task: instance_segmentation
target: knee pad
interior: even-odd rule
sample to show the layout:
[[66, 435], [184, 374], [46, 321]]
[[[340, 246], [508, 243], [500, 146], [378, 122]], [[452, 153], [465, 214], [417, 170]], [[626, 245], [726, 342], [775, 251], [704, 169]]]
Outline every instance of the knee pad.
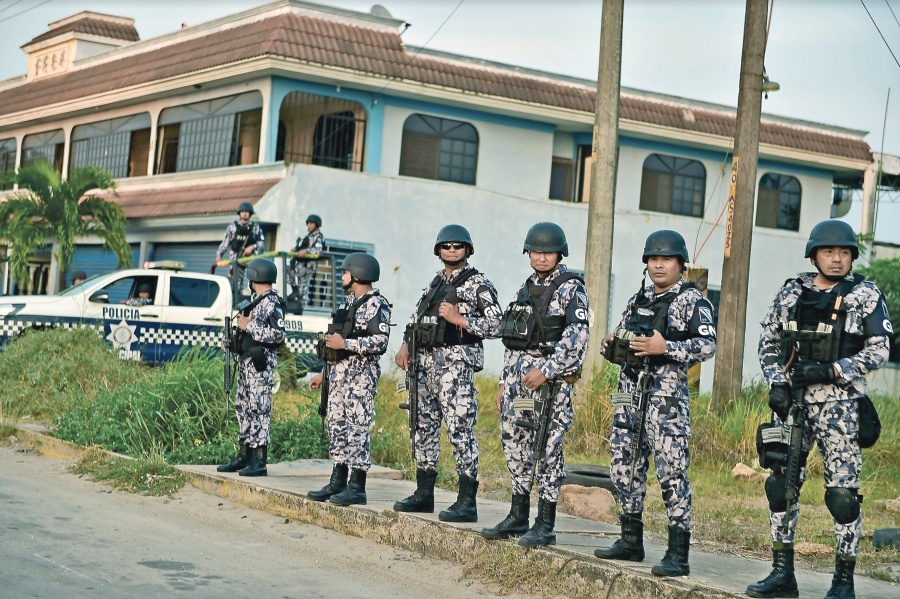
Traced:
[[787, 511], [786, 491], [786, 478], [782, 475], [776, 475], [772, 474], [766, 479], [765, 488], [766, 496], [769, 502], [770, 511], [778, 513]]
[[854, 522], [859, 516], [860, 512], [860, 508], [857, 489], [831, 487], [826, 489], [824, 499], [827, 508], [838, 524], [848, 524]]

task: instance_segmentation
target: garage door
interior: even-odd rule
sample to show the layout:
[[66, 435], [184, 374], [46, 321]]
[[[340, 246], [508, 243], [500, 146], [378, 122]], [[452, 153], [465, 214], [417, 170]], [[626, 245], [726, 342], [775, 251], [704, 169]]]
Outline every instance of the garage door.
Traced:
[[[76, 247], [73, 262], [67, 274], [66, 286], [70, 285], [72, 274], [77, 270], [84, 270], [88, 277], [100, 274], [104, 274], [118, 270], [116, 254], [101, 245], [82, 245]], [[140, 246], [136, 244], [131, 244], [133, 265], [137, 268], [140, 255]]]
[[[184, 271], [203, 273], [208, 273], [215, 259], [219, 243], [188, 243], [168, 244], [158, 243], [154, 248], [149, 259], [153, 261], [173, 260], [186, 263]], [[223, 271], [217, 274], [224, 274]]]

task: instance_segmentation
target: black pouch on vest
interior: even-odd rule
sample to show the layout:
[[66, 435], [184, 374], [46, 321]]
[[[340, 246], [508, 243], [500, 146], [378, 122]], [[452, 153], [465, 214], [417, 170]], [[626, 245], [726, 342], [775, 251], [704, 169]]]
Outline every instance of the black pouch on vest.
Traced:
[[859, 424], [858, 439], [859, 446], [862, 448], [870, 448], [876, 443], [880, 436], [882, 426], [876, 409], [870, 397], [866, 395], [858, 399]]
[[257, 372], [263, 372], [267, 366], [267, 362], [265, 350], [262, 346], [258, 345], [249, 350], [247, 354], [250, 358], [253, 365]]

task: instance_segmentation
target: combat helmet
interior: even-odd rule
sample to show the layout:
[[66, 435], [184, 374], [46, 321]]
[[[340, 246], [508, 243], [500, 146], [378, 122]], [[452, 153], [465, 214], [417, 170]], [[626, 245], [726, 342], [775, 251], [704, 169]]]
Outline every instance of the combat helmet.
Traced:
[[380, 277], [380, 265], [375, 257], [364, 252], [354, 252], [346, 256], [338, 268], [349, 272], [354, 279], [367, 283], [378, 281]]
[[523, 248], [523, 254], [530, 251], [543, 252], [559, 252], [563, 257], [568, 256], [568, 246], [565, 234], [562, 228], [555, 223], [549, 222], [541, 222], [532, 226], [527, 233]]
[[237, 214], [244, 211], [250, 212], [251, 216], [255, 213], [253, 206], [250, 202], [244, 202], [240, 203], [236, 211]]
[[852, 257], [855, 261], [859, 256], [859, 249], [855, 234], [851, 226], [842, 221], [832, 219], [821, 222], [814, 226], [810, 234], [805, 253], [805, 258], [814, 258], [815, 250], [821, 247], [845, 247], [851, 249]]
[[277, 270], [275, 264], [270, 260], [263, 258], [256, 258], [251, 261], [246, 270], [247, 277], [250, 282], [274, 284], [277, 278]]
[[468, 247], [468, 256], [474, 255], [474, 246], [470, 235], [467, 229], [461, 225], [451, 224], [443, 227], [438, 233], [433, 250], [435, 256], [439, 256], [439, 248], [440, 244], [450, 242], [458, 242], [465, 243]]
[[681, 258], [683, 263], [689, 262], [689, 256], [685, 241], [681, 234], [672, 230], [660, 230], [650, 234], [645, 243], [642, 258], [643, 263], [647, 264], [650, 257], [655, 256], [675, 256]]

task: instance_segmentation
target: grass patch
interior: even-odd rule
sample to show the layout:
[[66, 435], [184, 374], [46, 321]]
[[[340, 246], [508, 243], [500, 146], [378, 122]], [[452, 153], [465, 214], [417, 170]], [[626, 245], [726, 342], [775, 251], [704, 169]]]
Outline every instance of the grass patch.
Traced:
[[86, 450], [71, 469], [75, 474], [90, 475], [95, 482], [109, 482], [115, 489], [147, 496], [166, 496], [170, 497], [182, 487], [186, 481], [185, 476], [159, 456], [146, 456], [136, 459], [128, 459], [116, 457], [97, 447], [93, 447]]

